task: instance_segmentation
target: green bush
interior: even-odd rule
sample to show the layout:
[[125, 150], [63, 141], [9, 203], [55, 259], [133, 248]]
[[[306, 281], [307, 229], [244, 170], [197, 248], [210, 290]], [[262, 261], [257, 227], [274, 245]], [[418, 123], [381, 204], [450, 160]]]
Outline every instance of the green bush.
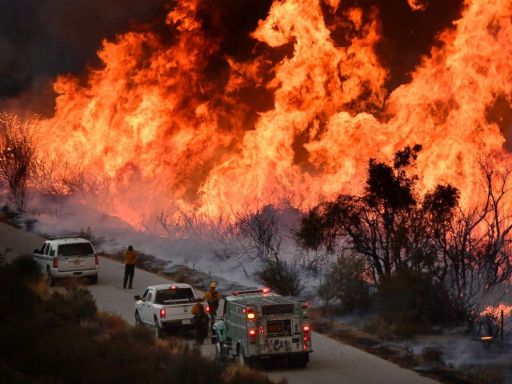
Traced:
[[355, 310], [366, 310], [371, 303], [368, 283], [364, 280], [365, 266], [363, 260], [355, 257], [340, 257], [332, 266], [318, 290], [319, 295], [328, 305], [333, 301], [335, 301], [340, 312], [344, 313]]
[[450, 301], [443, 286], [435, 282], [430, 276], [408, 269], [402, 269], [387, 278], [383, 278], [378, 286], [376, 301], [379, 315], [392, 326], [395, 334], [403, 336], [407, 336], [422, 331], [434, 324], [446, 324], [450, 322]]

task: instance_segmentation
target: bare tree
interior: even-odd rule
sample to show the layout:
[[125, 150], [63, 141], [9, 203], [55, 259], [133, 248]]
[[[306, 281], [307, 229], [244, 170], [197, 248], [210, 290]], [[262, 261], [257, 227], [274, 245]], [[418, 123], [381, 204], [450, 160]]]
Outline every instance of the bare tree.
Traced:
[[29, 121], [21, 121], [16, 115], [4, 113], [0, 115], [0, 179], [7, 184], [11, 200], [18, 211], [24, 211], [28, 194], [28, 182], [34, 165], [35, 153], [34, 144], [31, 135]]
[[282, 237], [279, 230], [274, 213], [268, 210], [258, 210], [254, 213], [238, 214], [233, 228], [239, 237], [242, 248], [246, 256], [253, 260], [258, 260], [264, 262], [270, 259], [275, 259], [279, 254], [282, 241]]
[[238, 215], [233, 228], [240, 242], [243, 255], [251, 260], [260, 262], [260, 268], [256, 270], [255, 274], [258, 280], [269, 286], [275, 291], [280, 294], [294, 296], [299, 294], [303, 287], [301, 283], [300, 274], [297, 268], [294, 264], [288, 262], [281, 257], [281, 248], [283, 237], [278, 224], [274, 208], [271, 206], [267, 206], [252, 213]]

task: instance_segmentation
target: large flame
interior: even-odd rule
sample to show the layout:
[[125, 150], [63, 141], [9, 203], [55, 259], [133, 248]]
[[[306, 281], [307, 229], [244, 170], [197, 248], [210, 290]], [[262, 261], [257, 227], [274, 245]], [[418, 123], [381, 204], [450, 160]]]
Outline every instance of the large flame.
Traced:
[[[168, 16], [166, 21], [175, 34], [171, 43], [150, 32], [124, 34], [113, 41], [105, 41], [99, 55], [104, 67], [92, 71], [85, 81], [69, 76], [59, 76], [54, 85], [58, 95], [54, 117], [39, 122], [36, 128], [38, 149], [50, 162], [73, 172], [104, 179], [108, 188], [98, 202], [104, 211], [121, 217], [135, 225], [142, 219], [162, 210], [173, 213], [182, 210], [215, 216], [284, 200], [305, 208], [341, 192], [356, 191], [361, 187], [368, 157], [388, 157], [403, 145], [419, 143], [424, 147], [418, 166], [422, 186], [428, 188], [439, 182], [453, 182], [467, 196], [471, 195], [478, 172], [475, 163], [479, 157], [502, 151], [505, 140], [499, 126], [488, 117], [488, 111], [498, 99], [510, 105], [512, 86], [512, 5], [510, 0], [467, 0], [461, 19], [439, 37], [439, 43], [412, 74], [412, 81], [387, 94], [385, 86], [388, 74], [375, 53], [375, 46], [380, 38], [379, 14], [377, 8], [366, 14], [359, 8], [345, 9], [337, 23], [346, 30], [345, 45], [335, 43], [319, 0], [275, 0], [265, 21], [261, 21], [251, 36], [268, 48], [254, 60], [241, 62], [224, 56], [225, 65], [211, 71], [211, 59], [219, 54], [220, 42], [206, 35], [196, 14], [200, 0], [180, 1]], [[254, 96], [248, 103], [240, 99], [240, 90], [249, 84], [253, 89], [264, 88], [273, 95], [273, 106], [255, 113]], [[334, 11], [343, 6], [343, 2], [332, 0], [323, 3]], [[427, 2], [408, 0], [411, 8], [421, 11]], [[281, 49], [287, 52], [277, 62], [271, 53]]]
[[504, 317], [510, 317], [512, 310], [512, 306], [502, 303], [500, 303], [496, 306], [488, 306], [480, 313], [480, 317], [490, 316], [491, 317], [495, 319], [499, 319], [502, 313]]

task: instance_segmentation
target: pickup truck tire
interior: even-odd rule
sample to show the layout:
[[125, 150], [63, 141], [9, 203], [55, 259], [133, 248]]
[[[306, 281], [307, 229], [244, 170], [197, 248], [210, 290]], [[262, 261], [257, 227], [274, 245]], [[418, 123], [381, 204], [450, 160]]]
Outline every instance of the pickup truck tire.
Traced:
[[142, 325], [142, 322], [138, 311], [136, 311], [135, 314], [135, 325], [138, 326]]
[[90, 279], [89, 277], [90, 283], [94, 285], [98, 283], [98, 275], [93, 275], [95, 276], [91, 276]]
[[154, 334], [156, 339], [161, 338], [163, 337], [163, 333], [162, 329], [159, 324], [157, 319], [155, 319], [154, 322]]
[[48, 286], [50, 287], [54, 287], [56, 283], [56, 280], [51, 273], [49, 268], [47, 268], [47, 278]]

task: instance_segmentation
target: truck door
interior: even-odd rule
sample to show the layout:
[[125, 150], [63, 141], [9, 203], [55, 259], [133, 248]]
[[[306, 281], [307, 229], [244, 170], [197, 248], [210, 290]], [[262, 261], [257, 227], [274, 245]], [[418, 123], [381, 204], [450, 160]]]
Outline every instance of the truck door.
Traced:
[[42, 246], [40, 250], [34, 251], [34, 258], [39, 265], [42, 270], [45, 271], [46, 271], [46, 264], [44, 258], [44, 251], [47, 243], [45, 241]]
[[153, 315], [152, 302], [154, 295], [154, 289], [147, 289], [144, 294], [142, 298], [143, 298], [143, 303], [142, 307], [141, 320], [146, 323], [149, 324], [153, 324]]
[[48, 265], [52, 266], [52, 260], [49, 255], [51, 246], [48, 242], [44, 245], [44, 249], [42, 251], [42, 255], [44, 262]]
[[231, 327], [230, 324], [229, 307], [230, 309], [229, 301], [225, 300], [224, 303], [223, 310], [223, 314], [222, 316], [224, 320], [225, 333], [225, 339], [227, 343], [231, 343], [231, 336], [230, 331]]

